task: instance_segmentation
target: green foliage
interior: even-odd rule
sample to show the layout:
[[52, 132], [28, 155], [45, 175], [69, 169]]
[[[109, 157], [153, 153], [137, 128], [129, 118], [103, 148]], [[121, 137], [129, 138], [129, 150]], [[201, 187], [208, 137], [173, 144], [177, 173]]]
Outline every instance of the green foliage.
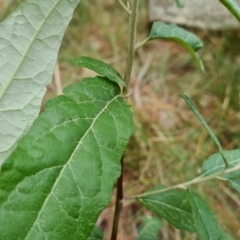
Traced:
[[38, 116], [42, 99], [45, 92], [47, 84], [51, 81], [59, 49], [64, 32], [72, 16], [73, 11], [80, 0], [65, 1], [61, 0], [44, 1], [30, 0], [23, 4], [6, 19], [0, 26], [0, 47], [1, 51], [0, 64], [0, 164], [7, 158], [16, 146], [18, 141], [29, 129], [33, 122]]
[[[195, 230], [191, 207], [187, 199], [187, 194], [185, 190], [170, 190], [157, 194], [153, 194], [139, 199], [140, 203], [152, 211], [157, 215], [166, 219], [166, 220], [177, 228], [191, 232], [194, 232]], [[165, 188], [163, 187], [156, 187], [148, 192], [159, 190]]]
[[189, 201], [192, 208], [192, 211], [194, 222], [195, 227], [202, 240], [222, 240], [224, 239], [221, 231], [213, 215], [203, 199], [200, 198], [197, 194], [190, 190], [187, 191], [187, 196]]
[[[173, 24], [169, 25], [161, 22], [155, 22], [147, 39], [135, 46], [137, 10], [139, 0], [133, 0], [132, 5], [125, 5], [121, 0], [117, 1], [130, 18], [129, 48], [125, 79], [113, 68], [104, 62], [88, 57], [79, 57], [74, 60], [73, 64], [90, 69], [101, 75], [94, 78], [86, 78], [79, 82], [64, 89], [64, 95], [49, 100], [43, 113], [36, 119], [45, 90], [52, 77], [59, 47], [66, 27], [79, 0], [57, 0], [45, 1], [29, 0], [21, 6], [0, 25], [0, 44], [1, 48], [0, 67], [0, 162], [3, 162], [0, 174], [0, 240], [28, 239], [85, 240], [104, 239], [103, 232], [94, 226], [99, 214], [109, 204], [115, 183], [121, 174], [124, 152], [133, 130], [132, 112], [122, 96], [121, 85], [126, 91], [132, 67], [134, 51], [150, 40], [159, 39], [171, 40], [178, 43], [191, 53], [198, 67], [204, 71], [204, 67], [198, 53], [203, 44], [197, 36]], [[211, 155], [203, 164], [200, 176], [190, 181], [170, 187], [156, 186], [151, 191], [131, 197], [139, 200], [141, 204], [179, 229], [191, 232], [197, 232], [203, 240], [224, 239], [223, 234], [205, 201], [194, 192], [186, 188], [191, 185], [218, 178], [227, 182], [240, 193], [240, 150], [223, 151], [218, 139], [187, 96], [182, 95], [215, 142], [219, 149], [219, 153]], [[157, 239], [162, 222], [156, 218], [143, 218], [143, 224], [140, 228], [138, 240]], [[122, 182], [117, 183], [117, 204], [113, 229], [117, 229], [117, 224], [123, 198]], [[220, 0], [239, 20], [239, 8], [233, 0], [226, 1]], [[178, 5], [182, 7], [182, 1], [176, 1]]]
[[158, 218], [154, 217], [142, 217], [142, 219], [143, 223], [141, 224], [139, 228], [139, 232], [138, 236], [136, 240], [158, 240], [158, 237], [160, 229], [162, 225], [162, 223]]
[[190, 52], [198, 67], [204, 72], [204, 67], [202, 62], [197, 52], [198, 50], [202, 48], [203, 44], [202, 43], [198, 37], [192, 33], [187, 31], [180, 27], [174, 24], [169, 25], [162, 22], [154, 22], [150, 33], [149, 40], [158, 39], [162, 39], [171, 40], [179, 44], [185, 48], [186, 50]]
[[[19, 145], [2, 166], [0, 177], [0, 239], [40, 239], [44, 236], [50, 239], [86, 239], [90, 233], [99, 214], [109, 203], [111, 197], [113, 186], [121, 171], [120, 160], [133, 129], [132, 124], [132, 113], [120, 95], [119, 86], [101, 77], [85, 79], [79, 83], [67, 87], [64, 91], [64, 95], [54, 98], [48, 102], [45, 110], [34, 123], [27, 135], [20, 140]], [[13, 221], [15, 227], [11, 228]]]
[[[201, 171], [202, 176], [209, 176], [215, 174], [224, 170], [225, 168], [225, 164], [223, 160], [222, 155], [219, 153], [217, 153], [212, 155], [205, 161], [204, 161]], [[228, 170], [236, 168], [240, 168], [240, 151], [239, 149], [235, 149], [235, 150], [228, 151], [224, 151], [224, 155], [225, 155], [229, 165]], [[228, 178], [235, 178], [240, 177], [240, 170], [236, 169], [236, 171], [232, 171], [234, 172], [224, 174], [223, 177]]]
[[238, 179], [233, 179], [235, 178], [231, 179], [231, 178], [226, 180], [228, 180], [228, 181], [234, 189], [238, 191], [239, 194], [240, 192], [240, 180]]
[[236, 17], [236, 18], [239, 22], [240, 20], [240, 8], [236, 1], [237, 0], [218, 0]]
[[126, 84], [125, 82], [117, 71], [109, 65], [99, 60], [94, 59], [89, 57], [86, 57], [82, 56], [84, 57], [79, 57], [73, 60], [73, 64], [84, 67], [90, 69], [112, 81], [121, 85], [122, 85], [127, 88]]
[[87, 240], [103, 240], [103, 236], [104, 238], [103, 232], [97, 227], [95, 225], [90, 235]]

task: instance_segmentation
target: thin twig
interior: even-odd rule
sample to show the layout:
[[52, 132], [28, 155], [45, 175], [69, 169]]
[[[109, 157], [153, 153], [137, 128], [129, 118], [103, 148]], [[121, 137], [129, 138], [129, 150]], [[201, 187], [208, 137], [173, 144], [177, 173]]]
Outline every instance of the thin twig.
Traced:
[[211, 175], [206, 177], [200, 176], [190, 181], [172, 186], [172, 187], [160, 189], [161, 190], [152, 191], [141, 194], [135, 195], [128, 198], [122, 199], [125, 200], [130, 200], [143, 197], [164, 192], [178, 188], [184, 188], [184, 190], [187, 186], [199, 183], [206, 181], [212, 180], [213, 179], [217, 179], [218, 177], [228, 173], [234, 172], [240, 170], [240, 164], [239, 164], [234, 167]]
[[124, 155], [121, 160], [121, 174], [117, 181], [117, 186], [116, 191], [117, 189], [116, 197], [115, 208], [113, 224], [111, 236], [111, 240], [116, 240], [117, 236], [118, 229], [118, 225], [120, 217], [121, 209], [122, 211], [123, 189], [123, 173]]
[[137, 50], [144, 45], [151, 39], [149, 37], [147, 38], [141, 42], [136, 44], [135, 47], [135, 52]]
[[128, 5], [127, 7], [121, 0], [117, 0], [115, 1], [119, 3], [119, 4], [124, 10], [128, 15], [131, 15], [131, 11]]
[[56, 93], [57, 95], [61, 95], [62, 93], [62, 89], [61, 80], [59, 66], [58, 62], [57, 62], [55, 67], [54, 74], [54, 82], [56, 89]]

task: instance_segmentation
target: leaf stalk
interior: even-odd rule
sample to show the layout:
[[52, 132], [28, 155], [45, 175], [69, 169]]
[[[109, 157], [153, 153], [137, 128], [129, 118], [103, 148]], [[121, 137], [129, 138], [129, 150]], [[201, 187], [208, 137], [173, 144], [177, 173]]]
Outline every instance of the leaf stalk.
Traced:
[[234, 167], [233, 168], [222, 171], [219, 172], [206, 177], [200, 176], [191, 180], [187, 182], [175, 185], [174, 186], [162, 189], [156, 191], [152, 191], [141, 194], [135, 195], [128, 198], [123, 199], [123, 201], [125, 201], [140, 198], [164, 192], [175, 189], [180, 188], [184, 188], [184, 190], [187, 186], [192, 185], [203, 182], [215, 179], [220, 179], [218, 178], [224, 174], [225, 174], [233, 172], [240, 170], [240, 164], [239, 164]]
[[131, 15], [131, 11], [128, 4], [128, 6], [127, 6], [120, 0], [116, 0], [117, 4], [118, 2], [119, 4], [123, 9], [129, 16]]

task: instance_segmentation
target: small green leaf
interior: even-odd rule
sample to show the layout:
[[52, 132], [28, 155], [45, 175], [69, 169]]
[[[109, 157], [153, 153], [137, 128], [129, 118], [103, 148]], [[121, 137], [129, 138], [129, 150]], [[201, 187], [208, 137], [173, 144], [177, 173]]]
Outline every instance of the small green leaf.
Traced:
[[202, 240], [223, 240], [223, 235], [212, 213], [203, 199], [200, 198], [197, 194], [192, 191], [188, 189], [187, 193], [190, 204], [191, 204], [195, 227]]
[[[147, 208], [157, 215], [166, 219], [170, 223], [177, 228], [191, 232], [196, 232], [195, 228], [193, 224], [193, 219], [191, 207], [187, 198], [186, 191], [182, 190], [171, 190], [157, 194], [150, 195], [139, 199], [140, 203]], [[157, 187], [151, 190], [152, 191], [161, 190], [163, 187]]]
[[142, 218], [143, 223], [140, 225], [139, 230], [139, 234], [137, 238], [137, 240], [158, 240], [158, 237], [160, 229], [162, 225], [162, 223], [158, 218], [154, 217], [146, 217], [146, 216]]
[[228, 181], [234, 189], [238, 191], [240, 194], [240, 180], [238, 179], [234, 179], [230, 178], [229, 180], [228, 178]]
[[174, 41], [178, 43], [182, 46], [188, 51], [190, 52], [196, 63], [199, 68], [204, 72], [204, 67], [202, 62], [197, 52], [198, 50], [202, 48], [203, 45], [201, 41], [197, 36], [192, 33], [187, 31], [180, 27], [174, 24], [169, 25], [162, 22], [154, 22], [150, 33], [149, 40], [158, 39], [165, 39]]
[[[208, 176], [222, 171], [225, 169], [225, 165], [222, 157], [220, 153], [217, 153], [212, 155], [206, 160], [205, 160], [202, 166], [201, 173], [204, 176]], [[236, 150], [224, 151], [223, 150], [224, 155], [226, 158], [229, 166], [228, 169], [234, 168], [235, 167], [240, 164], [240, 149], [234, 149]], [[240, 177], [240, 170], [225, 174], [221, 177], [228, 178], [235, 178]]]
[[184, 8], [184, 4], [183, 4], [182, 0], [175, 0], [176, 2], [177, 7], [180, 8]]
[[121, 172], [120, 160], [125, 150], [129, 138], [133, 131], [132, 114], [121, 95], [119, 86], [101, 77], [85, 79], [64, 89], [64, 95], [49, 100], [44, 111], [36, 120], [28, 133], [20, 140], [16, 149], [3, 164], [0, 175], [0, 240], [15, 240], [19, 239], [30, 240], [52, 239], [63, 240], [69, 239], [74, 240], [87, 239], [92, 230], [100, 212], [109, 204], [114, 184]]
[[235, 1], [237, 0], [219, 0], [232, 14], [236, 17], [239, 22], [240, 20], [240, 8], [237, 2]]
[[90, 235], [87, 240], [103, 240], [104, 235], [103, 232], [97, 227], [95, 225]]
[[19, 139], [26, 134], [33, 122], [39, 114], [42, 99], [46, 91], [46, 86], [51, 82], [59, 48], [66, 28], [72, 17], [73, 11], [79, 2], [79, 0], [70, 0], [72, 1], [60, 0], [43, 1], [35, 0], [28, 0], [20, 6], [5, 20], [0, 25], [0, 121], [0, 165], [11, 153], [15, 148]]
[[102, 61], [98, 60], [89, 57], [81, 56], [83, 57], [79, 57], [73, 60], [73, 63], [74, 65], [84, 67], [94, 71], [102, 76], [106, 77], [108, 79], [113, 82], [123, 85], [126, 89], [127, 87], [127, 86], [125, 82], [121, 76], [114, 68]]

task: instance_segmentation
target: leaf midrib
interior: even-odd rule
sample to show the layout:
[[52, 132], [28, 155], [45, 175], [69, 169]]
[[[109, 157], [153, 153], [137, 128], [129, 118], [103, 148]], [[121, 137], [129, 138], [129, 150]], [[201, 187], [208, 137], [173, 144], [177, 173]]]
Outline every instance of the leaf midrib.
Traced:
[[60, 0], [57, 0], [56, 2], [50, 10], [49, 12], [44, 18], [42, 22], [39, 27], [39, 28], [33, 36], [32, 40], [31, 40], [29, 45], [24, 53], [21, 58], [13, 73], [7, 82], [7, 83], [3, 88], [2, 92], [0, 94], [0, 100], [2, 99], [8, 88], [14, 79], [18, 71], [22, 65], [23, 61], [24, 63], [25, 58], [27, 55], [37, 37], [43, 26], [46, 22], [46, 21], [52, 12], [58, 4], [59, 4]]
[[60, 172], [47, 196], [44, 201], [42, 206], [36, 217], [35, 221], [32, 224], [31, 228], [28, 232], [24, 239], [27, 240], [31, 231], [36, 224], [44, 209], [44, 208], [48, 201], [54, 189], [58, 183], [66, 167], [71, 161], [75, 153], [78, 149], [85, 137], [93, 127], [93, 126], [96, 121], [100, 116], [108, 107], [111, 103], [117, 99], [120, 95], [116, 95], [112, 100], [108, 102], [104, 108], [100, 111], [94, 119], [92, 123], [81, 138], [70, 157], [65, 164]]

